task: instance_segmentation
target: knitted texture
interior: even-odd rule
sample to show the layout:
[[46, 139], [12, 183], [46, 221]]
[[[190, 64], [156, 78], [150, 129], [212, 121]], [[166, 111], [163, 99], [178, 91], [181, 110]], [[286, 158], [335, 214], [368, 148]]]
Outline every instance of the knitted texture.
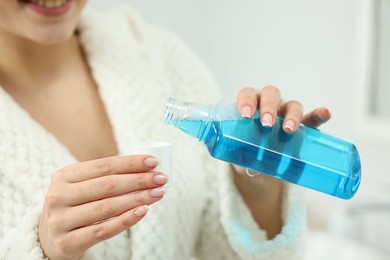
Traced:
[[[304, 227], [304, 211], [299, 192], [286, 189], [283, 207], [285, 225], [281, 234], [273, 240], [267, 240], [265, 232], [259, 229], [232, 182], [231, 174], [225, 164], [210, 158], [202, 144], [160, 121], [166, 98], [172, 96], [185, 100], [206, 103], [218, 102], [218, 87], [206, 68], [185, 44], [169, 32], [149, 26], [131, 11], [119, 11], [107, 15], [88, 14], [83, 16], [79, 26], [81, 40], [87, 59], [112, 125], [120, 154], [127, 154], [133, 142], [157, 140], [167, 141], [173, 143], [173, 177], [166, 195], [162, 201], [152, 205], [146, 217], [128, 231], [95, 246], [86, 253], [83, 259], [133, 259], [137, 260], [170, 259], [190, 259], [195, 256], [200, 259], [293, 259], [299, 249]], [[76, 161], [70, 152], [51, 134], [35, 121], [0, 87], [0, 204], [1, 208], [0, 227], [0, 259], [42, 259], [43, 255], [38, 243], [37, 226], [44, 196], [54, 171]]]

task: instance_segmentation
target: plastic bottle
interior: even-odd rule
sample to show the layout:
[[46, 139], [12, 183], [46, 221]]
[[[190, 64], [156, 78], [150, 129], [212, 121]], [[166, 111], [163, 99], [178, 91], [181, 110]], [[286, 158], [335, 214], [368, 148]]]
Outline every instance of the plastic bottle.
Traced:
[[212, 157], [246, 168], [254, 172], [265, 174], [318, 191], [344, 199], [349, 199], [353, 197], [359, 187], [361, 176], [361, 168], [359, 155], [355, 145], [348, 141], [300, 124], [298, 130], [292, 134], [285, 133], [282, 127], [283, 118], [278, 117], [276, 124], [271, 128], [263, 127], [260, 122], [258, 113], [250, 119], [242, 118], [234, 104], [219, 103], [215, 105], [205, 105], [191, 103], [168, 98], [163, 118], [164, 122], [173, 126], [196, 138], [205, 144]]

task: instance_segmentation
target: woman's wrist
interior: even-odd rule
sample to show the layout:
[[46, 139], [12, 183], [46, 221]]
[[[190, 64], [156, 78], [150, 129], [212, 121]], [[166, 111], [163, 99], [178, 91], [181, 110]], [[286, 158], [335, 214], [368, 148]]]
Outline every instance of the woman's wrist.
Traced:
[[260, 195], [263, 194], [263, 195], [279, 193], [283, 186], [283, 181], [277, 179], [268, 175], [251, 171], [237, 166], [231, 165], [232, 170], [234, 173], [234, 177], [235, 184], [239, 184], [240, 186], [244, 187], [250, 191]]
[[283, 190], [283, 182], [277, 179], [264, 174], [256, 174], [252, 177], [247, 175], [246, 170], [236, 166], [232, 166], [233, 173], [233, 179], [236, 186], [244, 201], [250, 210], [254, 219], [262, 229], [266, 230], [269, 238], [272, 238], [279, 233], [282, 227], [281, 210], [281, 206]]

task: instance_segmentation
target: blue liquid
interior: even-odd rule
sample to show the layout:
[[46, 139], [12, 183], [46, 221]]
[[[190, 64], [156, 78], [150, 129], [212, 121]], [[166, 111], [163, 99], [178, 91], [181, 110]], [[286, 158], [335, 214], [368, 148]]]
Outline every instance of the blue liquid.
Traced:
[[360, 183], [361, 173], [360, 158], [354, 145], [348, 141], [326, 134], [316, 129], [301, 125], [295, 134], [287, 134], [282, 129], [282, 119], [278, 118], [276, 125], [271, 128], [262, 127], [258, 115], [250, 119], [215, 121], [189, 120], [179, 120], [167, 121], [167, 123], [173, 125], [181, 130], [205, 143], [211, 155], [215, 158], [258, 172], [328, 194], [345, 199], [351, 199], [356, 192]]

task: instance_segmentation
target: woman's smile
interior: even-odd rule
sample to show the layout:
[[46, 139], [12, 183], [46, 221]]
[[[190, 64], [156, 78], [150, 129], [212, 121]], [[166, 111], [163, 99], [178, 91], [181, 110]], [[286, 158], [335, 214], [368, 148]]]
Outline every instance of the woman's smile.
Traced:
[[19, 0], [19, 1], [40, 14], [47, 16], [59, 16], [63, 15], [69, 11], [70, 9], [71, 4], [72, 0]]
[[74, 35], [81, 12], [87, 0], [0, 0], [0, 39], [4, 41], [12, 35], [17, 36], [21, 39], [27, 39], [34, 42], [42, 44], [56, 44], [65, 43]]
[[69, 1], [67, 0], [31, 0], [29, 1], [24, 1], [27, 2], [31, 2], [40, 6], [46, 8], [50, 9], [57, 8], [64, 5]]

